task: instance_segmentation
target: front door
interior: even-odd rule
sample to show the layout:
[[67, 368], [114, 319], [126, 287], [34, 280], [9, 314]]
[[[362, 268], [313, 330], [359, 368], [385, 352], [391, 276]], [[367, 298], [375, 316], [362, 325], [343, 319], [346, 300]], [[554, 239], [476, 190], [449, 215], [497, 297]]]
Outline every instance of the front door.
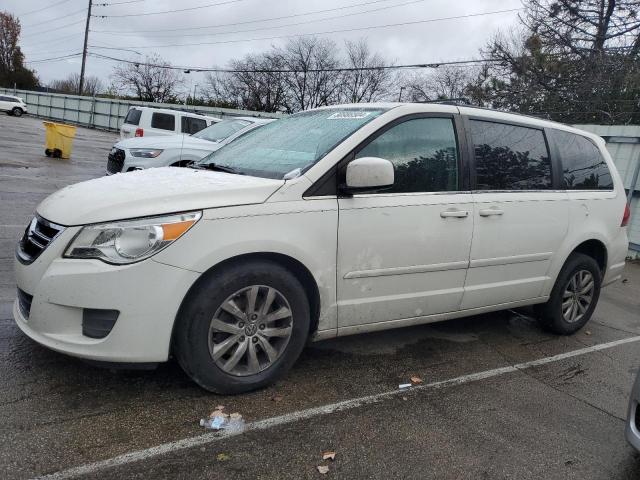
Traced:
[[567, 193], [555, 190], [554, 173], [543, 129], [473, 119], [468, 121], [469, 143], [473, 144], [475, 186], [473, 195], [475, 204], [474, 233], [462, 308], [467, 309], [518, 302], [540, 297], [545, 283], [549, 278], [548, 273], [552, 258], [559, 248], [567, 232], [569, 211]]
[[473, 228], [473, 201], [470, 192], [460, 192], [460, 150], [457, 139], [454, 118], [445, 116], [420, 116], [394, 122], [356, 152], [353, 158], [378, 157], [391, 161], [395, 168], [395, 182], [393, 188], [380, 193], [355, 195], [351, 198], [339, 198], [339, 213], [337, 270], [338, 328], [415, 318], [419, 322], [425, 316], [458, 310], [462, 298]]

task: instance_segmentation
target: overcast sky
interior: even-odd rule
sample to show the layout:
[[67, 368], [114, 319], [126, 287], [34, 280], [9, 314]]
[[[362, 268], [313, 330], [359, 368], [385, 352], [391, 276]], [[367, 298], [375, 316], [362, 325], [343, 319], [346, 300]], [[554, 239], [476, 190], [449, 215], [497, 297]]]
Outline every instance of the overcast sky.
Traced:
[[[200, 67], [225, 66], [230, 59], [262, 51], [273, 45], [282, 45], [289, 39], [272, 37], [309, 33], [332, 39], [340, 46], [346, 40], [367, 39], [372, 47], [390, 61], [398, 63], [426, 63], [477, 58], [478, 51], [498, 29], [506, 30], [517, 24], [517, 11], [474, 17], [378, 28], [362, 29], [367, 27], [450, 17], [519, 8], [521, 0], [234, 0], [94, 0], [93, 15], [113, 15], [109, 18], [91, 18], [90, 51], [120, 58], [135, 60], [155, 52], [175, 65]], [[43, 84], [80, 70], [80, 57], [43, 63], [39, 60], [81, 52], [88, 0], [3, 0], [0, 8], [18, 16], [22, 24], [21, 45], [31, 68], [35, 69]], [[88, 57], [87, 74], [97, 76], [107, 85], [114, 61]], [[187, 77], [187, 85], [203, 84], [203, 74], [193, 73]], [[187, 11], [158, 14], [149, 13], [191, 8]], [[96, 47], [122, 48], [138, 51], [142, 56], [131, 51], [105, 49]], [[349, 32], [319, 33], [348, 29], [361, 29]]]

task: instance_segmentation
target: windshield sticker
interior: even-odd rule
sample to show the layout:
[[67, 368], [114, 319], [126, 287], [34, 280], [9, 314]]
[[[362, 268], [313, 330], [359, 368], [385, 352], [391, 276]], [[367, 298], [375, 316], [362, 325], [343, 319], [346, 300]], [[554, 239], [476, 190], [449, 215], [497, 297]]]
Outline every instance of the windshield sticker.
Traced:
[[370, 115], [372, 112], [354, 111], [340, 111], [342, 112], [337, 112], [326, 118], [330, 120], [335, 119], [363, 119]]

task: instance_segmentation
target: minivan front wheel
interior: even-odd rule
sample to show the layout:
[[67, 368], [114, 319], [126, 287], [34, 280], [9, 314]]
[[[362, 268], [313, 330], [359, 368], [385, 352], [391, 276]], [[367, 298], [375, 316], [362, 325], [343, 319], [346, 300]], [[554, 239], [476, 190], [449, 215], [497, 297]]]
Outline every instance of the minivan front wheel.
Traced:
[[542, 325], [552, 332], [565, 335], [575, 333], [590, 320], [600, 295], [602, 276], [598, 263], [591, 257], [578, 253], [573, 253], [568, 259], [559, 274], [548, 301], [537, 309]]
[[240, 393], [263, 387], [274, 382], [288, 371], [300, 354], [307, 340], [310, 322], [309, 305], [304, 288], [293, 274], [278, 264], [268, 261], [255, 261], [245, 264], [228, 267], [208, 275], [198, 283], [184, 301], [178, 319], [175, 335], [175, 352], [180, 365], [193, 380], [207, 390], [223, 394]]

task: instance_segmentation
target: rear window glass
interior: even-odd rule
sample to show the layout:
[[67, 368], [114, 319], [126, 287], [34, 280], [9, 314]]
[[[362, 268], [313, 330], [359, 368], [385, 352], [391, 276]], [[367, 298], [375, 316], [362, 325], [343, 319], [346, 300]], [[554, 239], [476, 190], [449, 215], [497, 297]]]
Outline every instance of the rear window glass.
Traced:
[[181, 122], [181, 127], [182, 133], [193, 134], [198, 132], [202, 130], [207, 127], [206, 121], [203, 119], [191, 117], [182, 117]]
[[552, 168], [544, 135], [541, 130], [506, 124], [472, 120], [470, 123], [475, 155], [476, 190], [536, 190], [552, 188]]
[[130, 109], [127, 114], [125, 118], [124, 123], [131, 125], [139, 125], [140, 120], [142, 111], [137, 109]]
[[556, 130], [551, 130], [551, 136], [559, 152], [562, 165], [563, 177], [563, 188], [570, 190], [613, 190], [612, 176], [606, 163], [599, 150], [589, 139], [573, 133]]
[[154, 128], [173, 131], [175, 130], [175, 115], [171, 114], [153, 112], [151, 122], [151, 127]]

